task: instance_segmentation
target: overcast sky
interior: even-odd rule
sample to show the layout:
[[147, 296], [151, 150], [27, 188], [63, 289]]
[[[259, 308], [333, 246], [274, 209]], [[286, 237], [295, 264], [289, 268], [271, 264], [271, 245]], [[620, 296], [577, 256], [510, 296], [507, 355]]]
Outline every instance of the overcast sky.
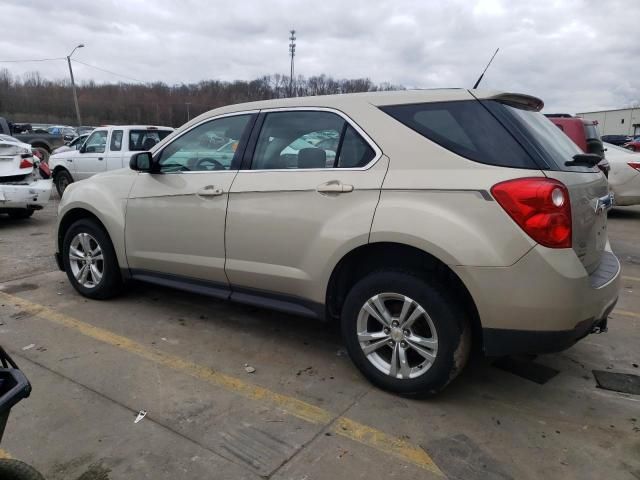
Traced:
[[[207, 0], [99, 0], [2, 0], [2, 34], [0, 38], [0, 60], [64, 57], [78, 42], [87, 45], [73, 56], [79, 60], [144, 82], [188, 83], [208, 79], [250, 79], [270, 73], [289, 73], [288, 29], [297, 29], [296, 73], [306, 76], [324, 73], [341, 78], [368, 77], [376, 82], [389, 82], [410, 87], [471, 87], [496, 47], [501, 49], [483, 82], [482, 87], [533, 94], [544, 99], [547, 111], [577, 112], [627, 106], [640, 100], [640, 3], [636, 0], [613, 1], [579, 0], [473, 1], [383, 0], [234, 0], [219, 1]], [[0, 64], [16, 75], [36, 70], [49, 79], [65, 78], [68, 74], [65, 61]], [[119, 82], [126, 79], [75, 63], [74, 70], [77, 81]]]

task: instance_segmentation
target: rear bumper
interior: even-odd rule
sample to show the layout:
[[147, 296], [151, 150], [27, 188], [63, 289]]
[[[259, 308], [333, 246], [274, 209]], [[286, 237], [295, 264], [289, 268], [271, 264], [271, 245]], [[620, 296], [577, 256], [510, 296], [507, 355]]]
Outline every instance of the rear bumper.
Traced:
[[0, 183], [0, 210], [18, 208], [28, 208], [36, 210], [43, 208], [49, 200], [52, 188], [52, 180], [37, 180], [27, 184], [4, 184]]
[[482, 330], [484, 352], [490, 356], [502, 356], [516, 354], [533, 354], [559, 352], [570, 347], [590, 333], [602, 333], [607, 331], [607, 325], [608, 315], [613, 309], [617, 301], [617, 297], [602, 319], [592, 320], [585, 320], [579, 323], [574, 329], [558, 331], [534, 331], [486, 328]]
[[537, 245], [513, 266], [500, 268], [464, 267], [452, 267], [469, 290], [477, 307], [483, 330], [483, 347], [486, 355], [501, 355], [515, 353], [541, 353], [562, 350], [569, 347], [603, 323], [615, 305], [619, 294], [620, 264], [609, 248], [604, 252], [599, 270], [589, 275], [572, 249], [550, 249]]

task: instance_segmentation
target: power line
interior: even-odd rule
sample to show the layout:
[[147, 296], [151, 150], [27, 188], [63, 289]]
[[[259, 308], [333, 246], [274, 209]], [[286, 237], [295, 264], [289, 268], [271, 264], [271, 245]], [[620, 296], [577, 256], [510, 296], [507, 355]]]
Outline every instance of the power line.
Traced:
[[52, 61], [59, 60], [63, 60], [67, 57], [58, 57], [56, 58], [35, 59], [15, 60], [0, 60], [0, 63], [19, 63], [38, 62]]
[[120, 77], [140, 83], [146, 83], [146, 82], [124, 75], [105, 69], [74, 59], [71, 59], [71, 61], [84, 65], [91, 68]]

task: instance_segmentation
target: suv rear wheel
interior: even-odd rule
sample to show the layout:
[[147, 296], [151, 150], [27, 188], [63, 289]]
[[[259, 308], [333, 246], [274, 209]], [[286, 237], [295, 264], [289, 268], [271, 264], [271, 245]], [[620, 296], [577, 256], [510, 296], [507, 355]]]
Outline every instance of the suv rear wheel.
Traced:
[[382, 271], [368, 275], [357, 283], [348, 294], [342, 313], [342, 333], [350, 357], [363, 374], [373, 383], [380, 387], [397, 393], [409, 395], [428, 395], [437, 393], [459, 374], [468, 359], [470, 348], [470, 324], [467, 313], [450, 296], [437, 279], [427, 279], [413, 273], [393, 271]]
[[104, 299], [109, 298], [119, 293], [122, 285], [122, 279], [113, 246], [107, 234], [100, 225], [90, 219], [81, 219], [72, 224], [64, 236], [62, 252], [65, 271], [73, 287], [84, 296], [95, 299]]

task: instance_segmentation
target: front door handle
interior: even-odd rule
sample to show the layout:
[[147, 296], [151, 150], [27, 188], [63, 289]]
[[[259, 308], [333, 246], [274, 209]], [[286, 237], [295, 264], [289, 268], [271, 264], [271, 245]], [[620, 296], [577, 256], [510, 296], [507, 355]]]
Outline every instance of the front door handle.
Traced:
[[354, 186], [349, 184], [344, 184], [337, 180], [333, 180], [317, 186], [317, 191], [320, 193], [334, 194], [347, 193], [354, 191]]
[[100, 161], [104, 160], [103, 159], [103, 157], [98, 157], [97, 159]]
[[222, 189], [213, 185], [207, 185], [196, 192], [197, 195], [203, 197], [208, 197], [219, 196], [223, 194], [224, 193]]

